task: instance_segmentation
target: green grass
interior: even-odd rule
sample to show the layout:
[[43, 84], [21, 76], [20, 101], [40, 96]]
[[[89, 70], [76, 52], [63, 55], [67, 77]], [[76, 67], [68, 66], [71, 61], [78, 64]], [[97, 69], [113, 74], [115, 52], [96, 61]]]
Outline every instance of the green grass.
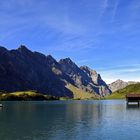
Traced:
[[[6, 93], [0, 92], [0, 100], [3, 101], [9, 100], [11, 101], [18, 100], [22, 101], [23, 100], [67, 100], [71, 98], [63, 97], [56, 97], [48, 95], [46, 95], [39, 93], [35, 91], [19, 91], [21, 92]], [[140, 83], [138, 84], [136, 84], [130, 85], [123, 89], [119, 90], [115, 92], [110, 95], [106, 96], [107, 97], [101, 98], [102, 99], [125, 99], [126, 94], [131, 94], [129, 93], [133, 94], [132, 93], [140, 94]], [[94, 99], [92, 100], [96, 99], [100, 99], [99, 95], [95, 94], [92, 94], [88, 92], [86, 92], [70, 84], [69, 83], [66, 87], [71, 91], [72, 91], [74, 97], [72, 99], [77, 100]]]
[[126, 95], [131, 93], [132, 94], [136, 94], [134, 93], [139, 94], [140, 94], [140, 84], [132, 84], [134, 85], [130, 85], [123, 89], [117, 91], [106, 97], [104, 98], [107, 99], [125, 99], [125, 97]]
[[70, 91], [72, 91], [74, 97], [73, 98], [65, 97], [56, 97], [48, 95], [46, 95], [39, 93], [35, 91], [21, 91], [10, 93], [0, 92], [0, 100], [3, 101], [25, 101], [40, 100], [67, 100], [72, 99], [76, 100], [95, 99], [99, 99], [99, 96], [96, 94], [92, 94], [88, 92], [82, 91], [84, 90], [79, 89], [76, 87], [70, 84], [68, 84], [67, 87]]
[[72, 98], [76, 100], [91, 99], [99, 99], [99, 96], [96, 94], [90, 93], [82, 90], [76, 87], [71, 84], [68, 84], [67, 87], [73, 94], [74, 97]]
[[10, 101], [19, 100], [20, 101], [25, 100], [23, 101], [28, 100], [37, 100], [35, 101], [40, 100], [57, 100], [60, 98], [48, 95], [46, 95], [39, 93], [35, 91], [18, 91], [20, 92], [6, 93], [0, 93], [0, 100], [3, 101], [8, 101], [6, 100]]

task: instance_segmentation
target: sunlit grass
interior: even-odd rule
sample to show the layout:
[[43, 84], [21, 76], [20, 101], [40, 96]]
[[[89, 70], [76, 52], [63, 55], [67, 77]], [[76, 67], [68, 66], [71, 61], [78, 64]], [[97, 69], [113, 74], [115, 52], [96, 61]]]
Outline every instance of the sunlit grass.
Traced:
[[60, 99], [58, 97], [50, 96], [51, 95], [46, 95], [39, 93], [35, 91], [18, 91], [20, 92], [6, 93], [0, 93], [0, 100], [51, 100]]
[[96, 94], [90, 93], [82, 90], [70, 84], [68, 84], [67, 87], [73, 94], [74, 97], [72, 98], [75, 99], [79, 100], [84, 99], [99, 99], [99, 96]]
[[140, 94], [140, 84], [132, 84], [134, 85], [130, 85], [123, 89], [117, 91], [106, 97], [105, 99], [125, 99], [125, 97], [126, 95], [131, 93], [132, 94]]

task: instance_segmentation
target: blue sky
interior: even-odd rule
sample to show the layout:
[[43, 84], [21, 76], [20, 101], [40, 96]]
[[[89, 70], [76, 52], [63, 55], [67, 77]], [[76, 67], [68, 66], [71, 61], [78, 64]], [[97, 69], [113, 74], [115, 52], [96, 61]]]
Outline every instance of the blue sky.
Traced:
[[26, 45], [29, 49], [41, 52], [45, 54], [50, 54], [58, 60], [61, 58], [69, 57], [79, 65], [86, 65], [98, 71], [106, 82], [110, 83], [116, 79], [140, 81], [140, 15], [140, 0], [4, 0], [0, 2], [0, 45], [8, 48], [9, 49], [13, 49], [17, 48], [21, 44]]

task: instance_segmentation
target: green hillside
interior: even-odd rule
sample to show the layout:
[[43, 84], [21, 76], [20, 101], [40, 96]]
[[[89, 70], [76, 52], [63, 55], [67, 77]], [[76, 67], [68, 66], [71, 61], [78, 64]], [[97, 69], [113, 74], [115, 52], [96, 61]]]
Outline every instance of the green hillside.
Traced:
[[35, 91], [18, 91], [20, 92], [6, 93], [2, 93], [1, 91], [0, 96], [0, 100], [3, 101], [24, 101], [26, 100], [28, 101], [37, 100], [35, 101], [40, 100], [57, 100], [60, 98], [48, 95], [46, 95], [39, 93]]
[[[49, 95], [45, 95], [37, 92], [35, 91], [17, 91], [19, 92], [7, 93], [0, 92], [0, 101], [31, 101], [36, 100], [34, 101], [40, 100], [38, 101], [45, 100], [65, 100], [70, 99], [72, 98], [64, 97], [57, 97]], [[89, 93], [77, 88], [74, 86], [70, 84], [66, 86], [68, 87], [67, 88], [73, 92], [73, 99], [79, 100], [83, 99], [81, 100], [86, 99], [99, 99], [99, 96], [98, 95]]]
[[[61, 101], [61, 98], [56, 97], [48, 95], [46, 95], [39, 93], [35, 91], [19, 91], [21, 92], [7, 93], [2, 93], [1, 91], [0, 96], [0, 100], [2, 101], [11, 100], [9, 101], [16, 100], [22, 101], [25, 100], [58, 100], [60, 99]], [[132, 93], [140, 94], [140, 83], [138, 84], [136, 84], [130, 85], [123, 89], [117, 91], [108, 96], [107, 96], [104, 98], [101, 99], [125, 99], [126, 94], [131, 94], [129, 93], [134, 94]], [[77, 88], [74, 86], [70, 84], [69, 85], [68, 83], [67, 88], [72, 91], [74, 96], [73, 99], [80, 99], [78, 100], [85, 99], [100, 99], [100, 96], [96, 94], [93, 94], [89, 93]], [[66, 98], [64, 97], [64, 99], [68, 99]], [[63, 100], [63, 97], [62, 98]]]
[[84, 91], [83, 90], [76, 87], [71, 84], [68, 84], [67, 87], [72, 93], [73, 91], [73, 97], [74, 95], [73, 99], [78, 100], [91, 99], [99, 99], [100, 96], [96, 94], [91, 93]]
[[124, 99], [126, 95], [126, 94], [130, 94], [131, 92], [131, 94], [135, 93], [140, 94], [140, 83], [136, 84], [130, 85], [123, 89], [117, 91], [106, 97], [105, 99]]

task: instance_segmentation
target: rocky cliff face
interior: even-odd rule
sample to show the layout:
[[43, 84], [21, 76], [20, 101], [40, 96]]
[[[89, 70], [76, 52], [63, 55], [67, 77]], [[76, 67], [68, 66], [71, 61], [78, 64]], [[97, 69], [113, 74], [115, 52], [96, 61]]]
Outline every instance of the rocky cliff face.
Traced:
[[[0, 51], [0, 90], [3, 91], [11, 92], [15, 91], [32, 90], [36, 90], [45, 93], [57, 96], [67, 96], [72, 97], [73, 94], [65, 87], [66, 83], [60, 78], [63, 74], [61, 73], [59, 69], [59, 65], [52, 57], [41, 54], [36, 52], [32, 52], [29, 50], [24, 46], [20, 46], [17, 50], [13, 50], [9, 51], [5, 49], [1, 48]], [[54, 68], [56, 69], [57, 72], [54, 72]]]
[[76, 87], [94, 94], [96, 93], [102, 95], [100, 96], [104, 96], [109, 93], [111, 92], [105, 82], [101, 79], [101, 77], [96, 71], [92, 70], [87, 67], [81, 67], [79, 68], [70, 58], [62, 59], [58, 62], [50, 55], [46, 56], [40, 53], [31, 51], [23, 45], [18, 48], [19, 49], [13, 50], [8, 50], [3, 47], [0, 47], [0, 91], [4, 91], [11, 92], [16, 91], [31, 90], [35, 90], [43, 93], [46, 94], [46, 93], [51, 95], [58, 96], [64, 96], [73, 97], [73, 93], [68, 88], [67, 90], [66, 85], [70, 83]]
[[103, 96], [104, 96], [111, 93], [111, 91], [108, 86], [102, 79], [100, 75], [101, 74], [99, 74], [94, 70], [91, 69], [86, 66], [81, 66], [80, 69], [83, 70], [88, 76], [90, 80], [91, 78], [91, 81], [89, 81], [90, 85], [92, 84], [93, 88], [95, 91], [96, 92]]
[[118, 90], [122, 89], [128, 86], [129, 85], [133, 84], [137, 84], [139, 82], [134, 82], [132, 81], [126, 82], [119, 79], [120, 80], [117, 80], [114, 82], [108, 85], [111, 91], [114, 92]]
[[91, 93], [96, 93], [102, 96], [104, 96], [111, 93], [111, 92], [108, 87], [106, 83], [102, 80], [100, 75], [94, 70], [92, 70], [86, 66], [81, 66], [80, 68], [69, 58], [65, 58], [67, 59], [62, 59], [58, 62], [61, 64], [61, 68], [63, 72], [67, 74], [73, 81], [73, 84], [77, 87], [84, 90], [85, 91], [87, 91]]

